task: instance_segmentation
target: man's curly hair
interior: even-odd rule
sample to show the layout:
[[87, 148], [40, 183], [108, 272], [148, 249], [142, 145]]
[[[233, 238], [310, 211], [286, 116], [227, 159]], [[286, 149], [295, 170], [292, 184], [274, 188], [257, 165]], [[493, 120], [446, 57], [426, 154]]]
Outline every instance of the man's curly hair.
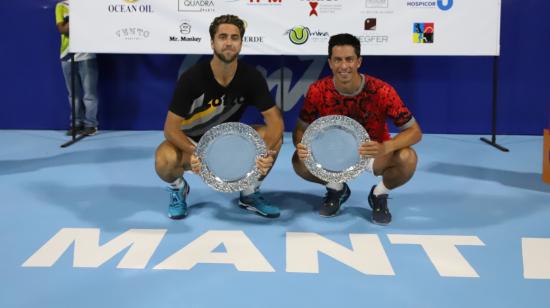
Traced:
[[220, 24], [230, 24], [234, 25], [238, 28], [240, 32], [241, 40], [243, 39], [245, 31], [245, 24], [243, 20], [241, 20], [238, 16], [227, 14], [229, 15], [222, 15], [215, 18], [210, 25], [209, 30], [210, 36], [212, 40], [213, 40]]

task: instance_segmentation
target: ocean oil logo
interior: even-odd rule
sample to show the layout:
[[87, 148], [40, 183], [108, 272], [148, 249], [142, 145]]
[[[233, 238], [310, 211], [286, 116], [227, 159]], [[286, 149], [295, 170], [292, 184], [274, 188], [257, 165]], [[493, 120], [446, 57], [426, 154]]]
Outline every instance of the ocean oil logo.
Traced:
[[431, 23], [414, 23], [413, 26], [413, 41], [414, 43], [423, 44], [429, 44], [434, 43], [434, 24], [433, 22]]
[[307, 42], [309, 38], [310, 34], [310, 31], [308, 27], [302, 26], [296, 26], [294, 27], [288, 31], [289, 38], [292, 43], [297, 45], [301, 45]]
[[107, 8], [109, 13], [153, 13], [152, 5], [148, 4], [137, 4], [138, 0], [124, 0], [122, 1], [129, 4], [110, 4]]

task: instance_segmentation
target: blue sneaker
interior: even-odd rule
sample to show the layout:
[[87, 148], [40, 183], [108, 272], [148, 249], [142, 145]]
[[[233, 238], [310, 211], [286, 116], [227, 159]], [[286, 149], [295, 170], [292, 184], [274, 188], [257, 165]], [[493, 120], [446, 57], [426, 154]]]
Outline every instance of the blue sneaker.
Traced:
[[278, 207], [274, 206], [264, 199], [260, 192], [258, 190], [250, 195], [244, 196], [241, 194], [239, 201], [239, 206], [244, 209], [252, 211], [262, 216], [269, 218], [275, 218], [280, 216], [280, 211]]
[[172, 219], [182, 219], [186, 217], [188, 213], [187, 208], [187, 204], [186, 199], [189, 193], [190, 187], [184, 179], [184, 186], [179, 189], [174, 189], [168, 188], [170, 195], [170, 202], [168, 212], [168, 217]]

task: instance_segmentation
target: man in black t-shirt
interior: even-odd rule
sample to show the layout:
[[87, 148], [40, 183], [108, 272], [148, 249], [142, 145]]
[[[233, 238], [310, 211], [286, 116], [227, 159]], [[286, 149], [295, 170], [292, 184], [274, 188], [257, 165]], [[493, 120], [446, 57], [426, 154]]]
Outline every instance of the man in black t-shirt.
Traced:
[[262, 114], [266, 125], [254, 127], [266, 143], [269, 155], [258, 159], [256, 163], [262, 174], [259, 184], [240, 192], [239, 206], [270, 218], [279, 216], [279, 209], [265, 200], [259, 192], [259, 185], [272, 167], [282, 144], [283, 122], [281, 114], [269, 92], [265, 79], [255, 68], [242, 62], [237, 59], [241, 49], [244, 32], [244, 22], [235, 15], [223, 15], [214, 19], [210, 26], [211, 45], [214, 54], [211, 60], [194, 65], [179, 78], [165, 122], [164, 133], [166, 140], [157, 148], [155, 160], [155, 169], [160, 178], [170, 184], [170, 194], [169, 217], [173, 219], [180, 219], [187, 216], [187, 203], [186, 198], [189, 192], [189, 186], [183, 178], [184, 171], [200, 172], [202, 162], [194, 155], [196, 144], [202, 135], [212, 127], [225, 122], [238, 121], [245, 110], [250, 105], [256, 107]]

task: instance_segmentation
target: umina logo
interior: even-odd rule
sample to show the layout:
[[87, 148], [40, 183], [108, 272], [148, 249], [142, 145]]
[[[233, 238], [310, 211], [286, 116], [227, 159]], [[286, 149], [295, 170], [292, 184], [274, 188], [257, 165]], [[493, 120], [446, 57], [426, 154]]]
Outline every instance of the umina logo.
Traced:
[[130, 3], [135, 3], [139, 0], [124, 0], [125, 2]]
[[421, 44], [432, 43], [434, 42], [434, 23], [414, 23], [413, 28], [413, 42]]

